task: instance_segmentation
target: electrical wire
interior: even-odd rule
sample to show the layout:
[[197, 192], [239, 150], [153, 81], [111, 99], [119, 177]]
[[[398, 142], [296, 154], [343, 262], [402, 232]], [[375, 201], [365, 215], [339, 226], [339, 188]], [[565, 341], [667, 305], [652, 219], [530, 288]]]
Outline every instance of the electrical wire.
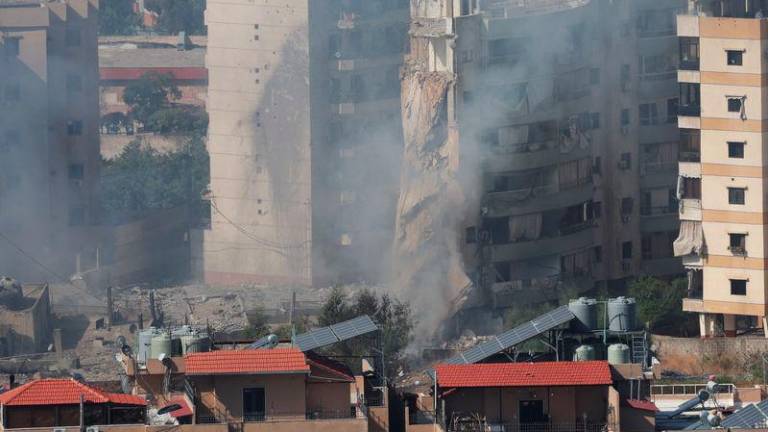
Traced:
[[48, 273], [53, 276], [61, 282], [71, 283], [68, 279], [63, 277], [56, 272], [45, 265], [29, 253], [27, 252], [14, 242], [7, 236], [4, 233], [0, 232], [0, 238], [11, 246], [19, 253]]

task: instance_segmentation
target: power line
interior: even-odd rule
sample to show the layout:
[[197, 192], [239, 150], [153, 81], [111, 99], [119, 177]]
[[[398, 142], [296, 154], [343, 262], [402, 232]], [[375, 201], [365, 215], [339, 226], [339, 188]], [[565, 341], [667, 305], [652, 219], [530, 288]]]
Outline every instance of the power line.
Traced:
[[9, 238], [4, 233], [0, 232], [0, 238], [2, 239], [14, 248], [19, 253], [53, 276], [60, 281], [63, 282], [69, 283], [68, 279], [63, 277], [56, 272], [45, 265], [23, 249]]

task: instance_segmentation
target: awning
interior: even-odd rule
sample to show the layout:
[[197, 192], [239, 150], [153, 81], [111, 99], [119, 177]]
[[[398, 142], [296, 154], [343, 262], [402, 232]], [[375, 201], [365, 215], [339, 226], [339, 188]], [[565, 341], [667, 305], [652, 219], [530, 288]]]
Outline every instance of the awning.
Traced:
[[704, 238], [702, 225], [700, 221], [696, 221], [682, 220], [680, 227], [679, 236], [674, 242], [673, 246], [674, 250], [674, 255], [679, 257], [694, 254], [698, 255], [702, 253], [704, 248]]

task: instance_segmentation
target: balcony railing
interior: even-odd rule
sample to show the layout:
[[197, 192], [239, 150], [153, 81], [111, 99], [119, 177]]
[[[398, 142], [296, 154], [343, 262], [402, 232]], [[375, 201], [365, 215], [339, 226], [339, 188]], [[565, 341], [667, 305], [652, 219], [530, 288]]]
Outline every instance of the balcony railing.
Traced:
[[679, 67], [680, 70], [697, 71], [699, 70], [700, 66], [700, 62], [697, 60], [680, 60]]
[[678, 105], [678, 114], [681, 116], [687, 116], [696, 117], [700, 116], [701, 110], [700, 105]]
[[679, 161], [682, 162], [700, 162], [700, 151], [680, 151], [679, 154]]
[[[275, 422], [305, 420], [310, 421], [321, 420], [353, 419], [358, 417], [358, 412], [355, 407], [351, 406], [348, 410], [327, 410], [319, 409], [315, 410], [311, 409], [304, 412], [275, 412], [263, 413], [259, 412], [247, 413], [243, 415], [242, 420], [221, 415], [220, 416], [210, 415], [197, 415], [197, 424], [220, 424], [234, 421], [251, 422]], [[365, 412], [361, 410], [361, 414]]]
[[575, 423], [540, 423], [484, 424], [460, 423], [462, 424], [452, 425], [448, 428], [448, 432], [485, 432], [490, 430], [494, 431], [513, 432], [605, 432], [616, 429], [605, 423], [596, 423], [579, 422]]
[[679, 209], [679, 205], [676, 203], [672, 203], [666, 206], [641, 206], [640, 211], [641, 216], [654, 216], [661, 215], [674, 214], [678, 213]]

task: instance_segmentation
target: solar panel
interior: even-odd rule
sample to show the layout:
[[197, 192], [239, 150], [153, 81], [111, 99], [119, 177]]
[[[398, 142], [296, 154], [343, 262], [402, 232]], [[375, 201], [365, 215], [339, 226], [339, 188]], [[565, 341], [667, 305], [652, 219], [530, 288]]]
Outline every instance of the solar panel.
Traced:
[[313, 330], [307, 333], [296, 336], [294, 343], [298, 346], [301, 351], [307, 351], [339, 342], [338, 338], [329, 327], [324, 327], [322, 328]]
[[472, 348], [446, 361], [449, 364], [475, 363], [483, 360], [497, 353], [517, 345], [538, 335], [570, 321], [575, 317], [567, 306], [562, 306], [556, 309], [538, 317], [533, 320], [493, 337], [487, 341]]
[[748, 429], [768, 426], [768, 399], [757, 404], [748, 405], [725, 419], [723, 421], [721, 426], [727, 428], [743, 428]]
[[369, 333], [377, 331], [378, 327], [369, 316], [363, 315], [354, 319], [330, 326], [332, 331], [336, 334], [340, 341], [346, 340]]
[[373, 332], [378, 330], [378, 327], [369, 316], [365, 315], [344, 322], [321, 328], [299, 335], [294, 338], [294, 344], [302, 351], [308, 351]]

